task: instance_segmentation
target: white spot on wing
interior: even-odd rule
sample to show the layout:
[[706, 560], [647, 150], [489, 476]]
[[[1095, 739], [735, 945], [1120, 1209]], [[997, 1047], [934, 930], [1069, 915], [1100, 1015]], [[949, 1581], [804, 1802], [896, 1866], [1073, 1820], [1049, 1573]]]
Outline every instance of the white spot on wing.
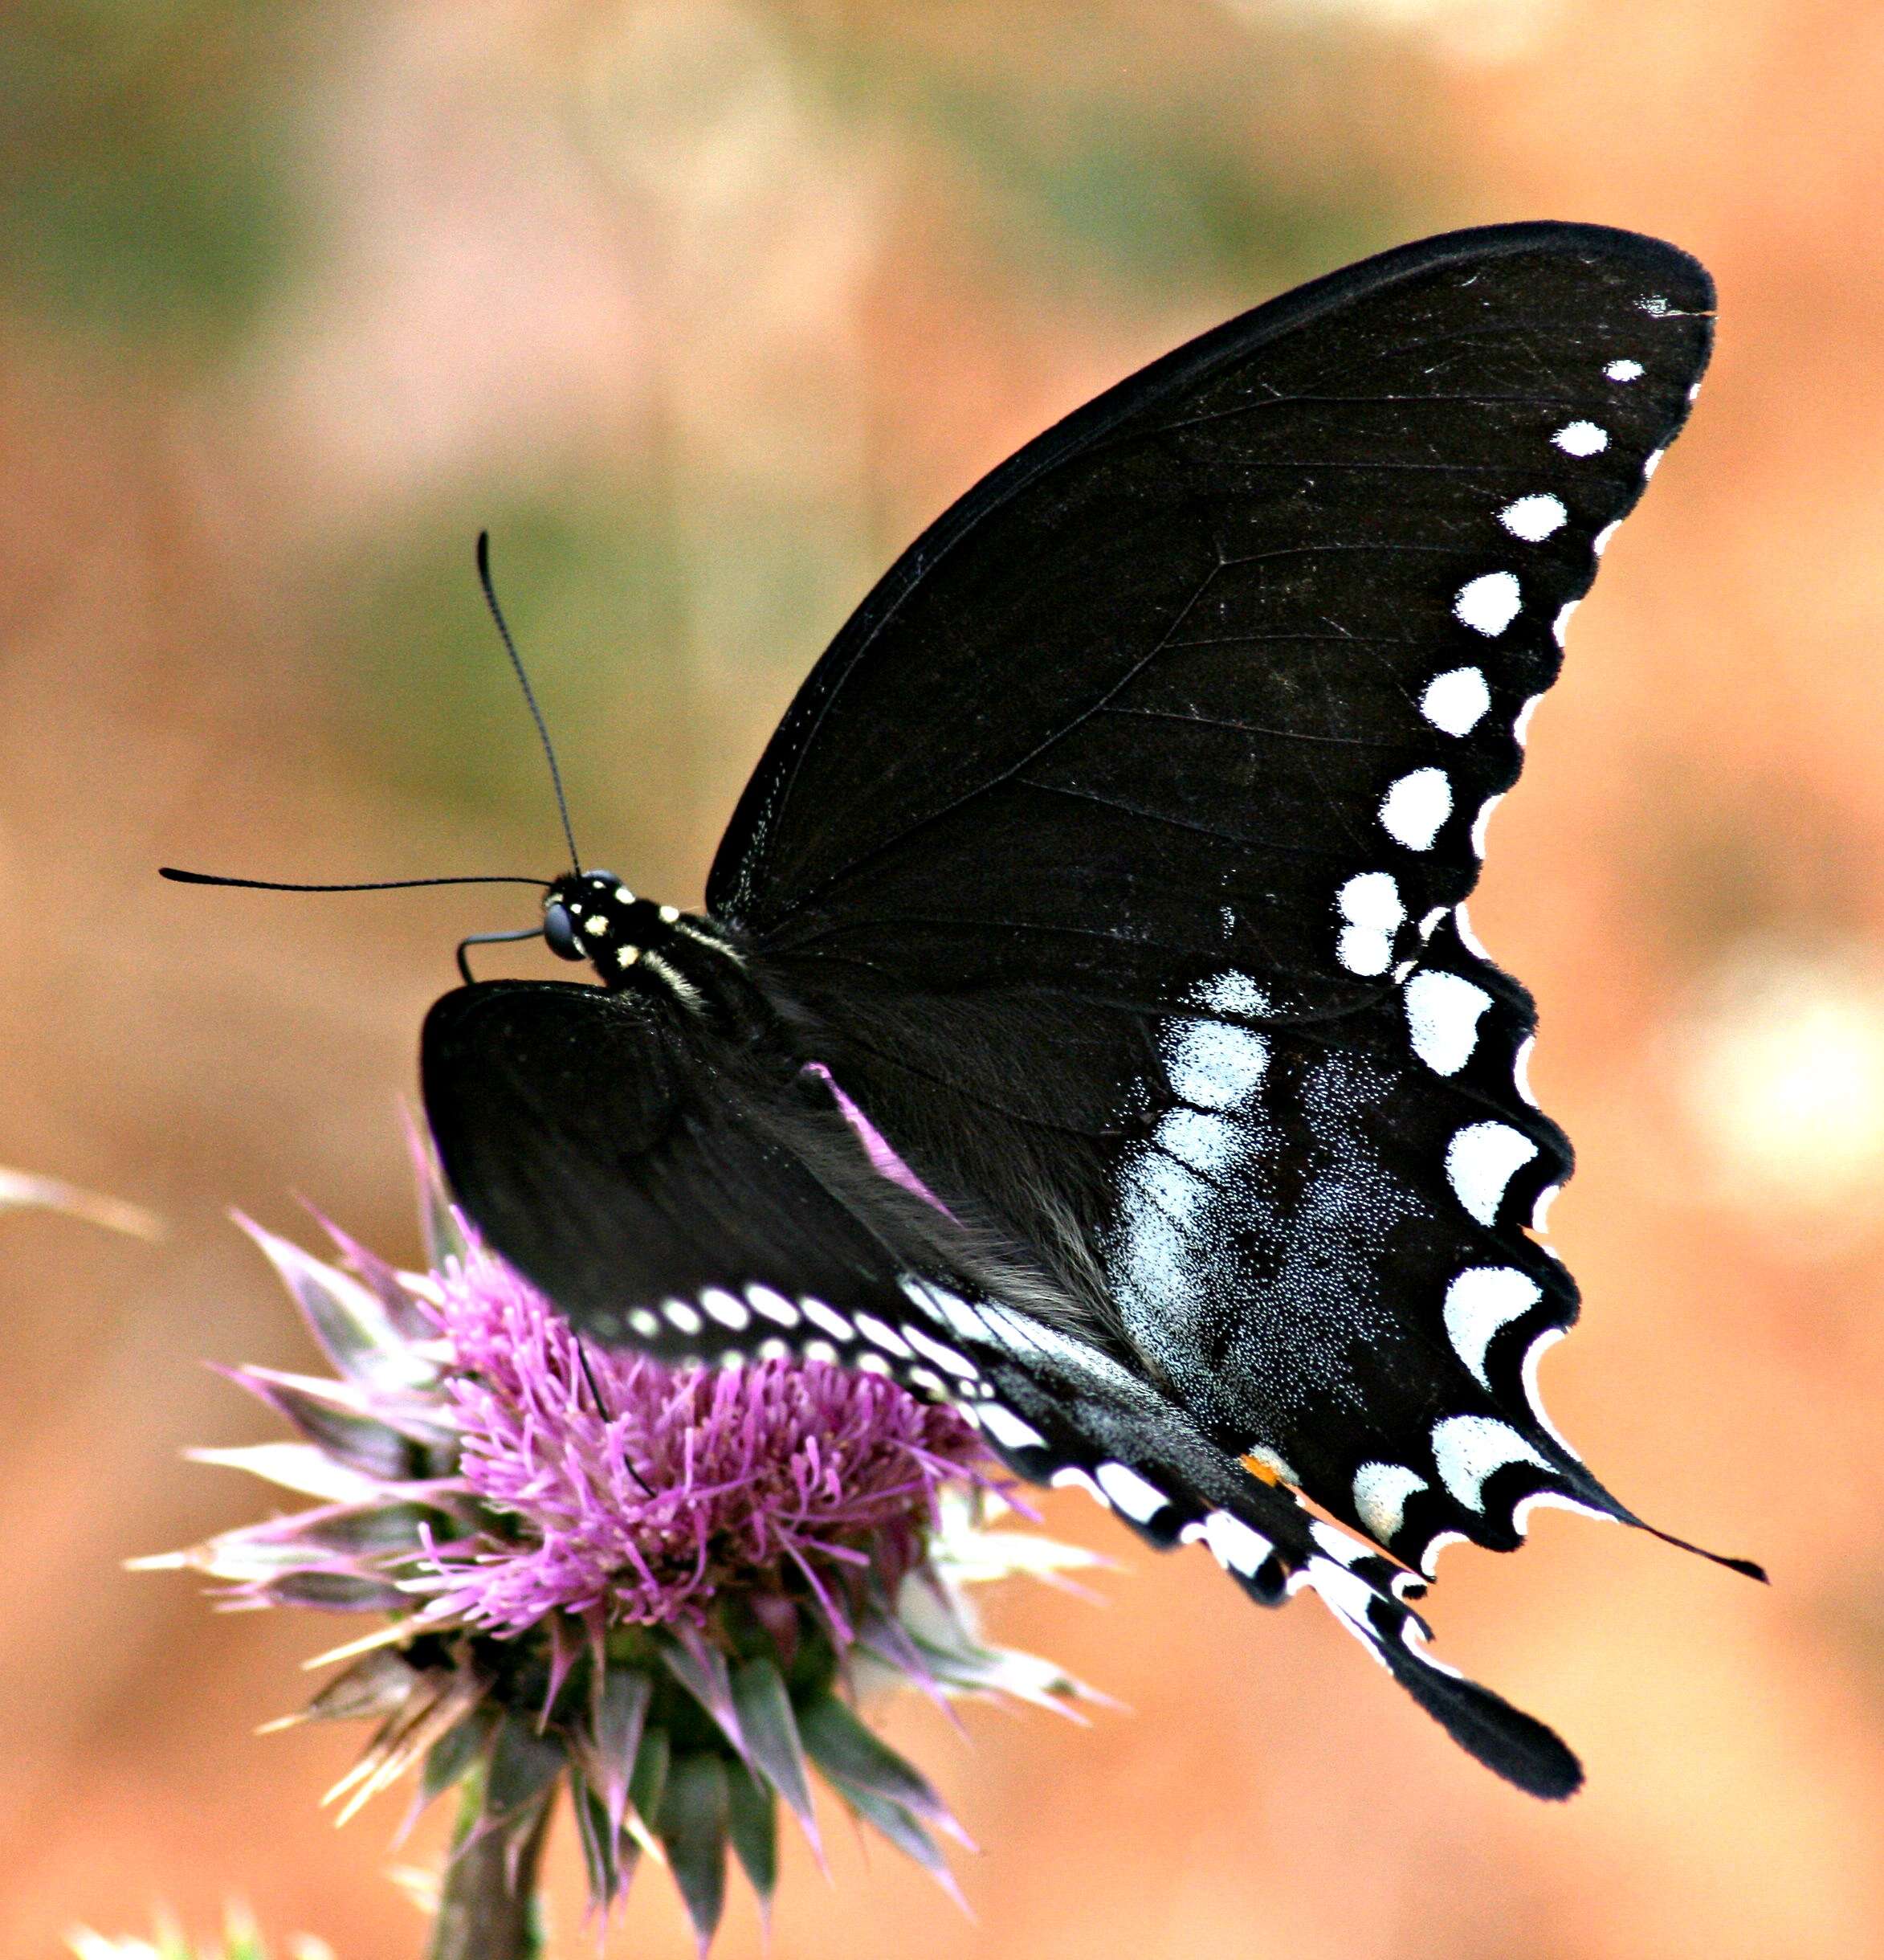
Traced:
[[1368, 976], [1385, 972], [1392, 962], [1393, 935], [1406, 916], [1396, 881], [1387, 872], [1360, 873], [1346, 881], [1336, 894], [1336, 907], [1345, 924], [1337, 945], [1338, 958], [1350, 971]]
[[1437, 1533], [1429, 1541], [1420, 1559], [1420, 1570], [1429, 1581], [1434, 1577], [1439, 1554], [1453, 1544], [1468, 1542], [1465, 1534], [1451, 1531], [1445, 1531]]
[[1372, 1460], [1360, 1466], [1352, 1481], [1355, 1511], [1362, 1525], [1377, 1541], [1385, 1545], [1401, 1527], [1406, 1501], [1417, 1492], [1429, 1488], [1427, 1480], [1405, 1464]]
[[1601, 427], [1588, 420], [1577, 420], [1571, 423], [1557, 431], [1551, 439], [1554, 445], [1564, 453], [1575, 457], [1585, 458], [1601, 452], [1608, 447], [1609, 435]]
[[1520, 612], [1522, 603], [1521, 587], [1517, 576], [1508, 570], [1485, 574], [1469, 582], [1458, 592], [1454, 602], [1454, 615], [1462, 623], [1482, 635], [1493, 638], [1503, 633]]
[[1597, 533], [1592, 541], [1593, 552], [1598, 557], [1604, 554], [1610, 541], [1620, 527], [1621, 520], [1618, 519], [1605, 526]]
[[1099, 1464], [1095, 1473], [1097, 1483], [1116, 1508], [1135, 1522], [1145, 1523], [1167, 1508], [1167, 1501], [1162, 1493], [1131, 1468], [1118, 1462], [1110, 1461]]
[[950, 1374], [965, 1380], [979, 1379], [979, 1372], [973, 1362], [956, 1351], [925, 1334], [922, 1329], [911, 1326], [907, 1331], [907, 1338], [918, 1351]]
[[1256, 1018], [1268, 1012], [1270, 1002], [1264, 990], [1250, 977], [1240, 972], [1229, 971], [1212, 978], [1197, 989], [1193, 997], [1195, 1004], [1219, 1013]]
[[1447, 1177], [1462, 1207], [1481, 1224], [1489, 1227], [1495, 1220], [1509, 1182], [1518, 1170], [1538, 1155], [1537, 1145], [1523, 1133], [1503, 1123], [1489, 1121], [1470, 1125], [1454, 1133], [1447, 1147]]
[[1479, 1021], [1493, 1003], [1490, 994], [1460, 975], [1430, 969], [1416, 974], [1407, 982], [1403, 996], [1409, 1034], [1417, 1055], [1439, 1076], [1452, 1076], [1466, 1065], [1476, 1044]]
[[1604, 371], [1606, 378], [1613, 382], [1625, 383], [1637, 380], [1645, 372], [1642, 364], [1632, 359], [1620, 359], [1608, 364]]
[[1499, 511], [1499, 521], [1507, 530], [1525, 541], [1540, 542], [1550, 537], [1567, 521], [1568, 513], [1563, 501], [1554, 495], [1539, 493], [1520, 497]]
[[706, 1288], [700, 1296], [700, 1304], [708, 1315], [720, 1325], [734, 1331], [744, 1330], [749, 1324], [752, 1314], [747, 1306], [728, 1292], [719, 1288]]
[[1451, 669], [1435, 677], [1426, 687], [1421, 700], [1421, 712], [1429, 724], [1453, 736], [1463, 736], [1476, 726], [1490, 707], [1490, 693], [1483, 673], [1476, 667], [1466, 666]]
[[1379, 808], [1380, 822], [1390, 836], [1407, 848], [1421, 851], [1431, 847], [1453, 806], [1450, 782], [1443, 770], [1430, 766], [1412, 771], [1391, 785]]
[[1246, 1524], [1227, 1513], [1219, 1510], [1209, 1513], [1204, 1520], [1203, 1533], [1209, 1549], [1221, 1566], [1246, 1577], [1252, 1577], [1274, 1551], [1270, 1542]]
[[1514, 1057], [1513, 1069], [1514, 1084], [1521, 1097], [1533, 1107], [1537, 1107], [1537, 1100], [1529, 1079], [1529, 1064], [1535, 1043], [1535, 1036], [1527, 1035], [1519, 1045]]
[[1262, 1079], [1269, 1059], [1269, 1044], [1262, 1035], [1244, 1028], [1217, 1022], [1172, 1022], [1168, 1052], [1168, 1079], [1172, 1092], [1184, 1101], [1205, 1110], [1224, 1110], [1236, 1107], [1250, 1094]]
[[848, 1341], [855, 1339], [855, 1330], [850, 1321], [820, 1300], [807, 1296], [801, 1299], [800, 1306], [807, 1321], [834, 1339]]
[[1521, 1537], [1527, 1535], [1531, 1512], [1540, 1508], [1558, 1508], [1605, 1521], [1617, 1521], [1612, 1513], [1588, 1505], [1563, 1492], [1543, 1489], [1528, 1495], [1514, 1507], [1512, 1519], [1514, 1528]]
[[1045, 1439], [1031, 1426], [998, 1403], [990, 1402], [981, 1405], [978, 1414], [981, 1427], [997, 1443], [1009, 1449], [1020, 1450], [1045, 1448]]
[[855, 1317], [857, 1329], [866, 1341], [889, 1354], [906, 1358], [912, 1352], [908, 1345], [894, 1327], [872, 1315], [859, 1313]]
[[1470, 1414], [1443, 1419], [1434, 1425], [1431, 1436], [1434, 1460], [1446, 1488], [1458, 1503], [1474, 1512], [1483, 1512], [1485, 1482], [1497, 1471], [1511, 1464], [1527, 1463], [1548, 1470], [1552, 1466], [1520, 1433], [1500, 1419]]
[[774, 1324], [786, 1328], [795, 1328], [799, 1325], [801, 1317], [796, 1306], [772, 1288], [755, 1284], [745, 1288], [746, 1299], [755, 1312]]
[[1482, 805], [1473, 825], [1470, 839], [1474, 855], [1482, 860], [1485, 855], [1489, 823], [1493, 814], [1503, 799], [1503, 792], [1489, 796]]
[[1540, 693], [1530, 697], [1526, 700], [1515, 720], [1512, 731], [1514, 738], [1521, 748], [1527, 745], [1531, 723], [1536, 709], [1543, 696]]
[[1447, 1334], [1458, 1356], [1482, 1386], [1490, 1387], [1485, 1362], [1490, 1344], [1500, 1329], [1531, 1309], [1543, 1297], [1542, 1288], [1528, 1276], [1512, 1267], [1478, 1267], [1466, 1269], [1454, 1277], [1448, 1288], [1442, 1313]]
[[1581, 601], [1571, 599], [1559, 609], [1552, 624], [1552, 635], [1556, 644], [1560, 649], [1564, 647], [1569, 623]]
[[1658, 448], [1650, 451], [1644, 461], [1642, 473], [1645, 480], [1652, 477], [1666, 451], [1664, 448]]
[[697, 1335], [703, 1325], [701, 1316], [692, 1306], [683, 1301], [671, 1299], [663, 1302], [661, 1309], [663, 1316], [672, 1327], [688, 1337]]
[[1246, 1456], [1262, 1464], [1283, 1483], [1298, 1486], [1301, 1480], [1291, 1464], [1278, 1452], [1266, 1446], [1258, 1444], [1250, 1447], [1245, 1453]]
[[1567, 1329], [1559, 1326], [1548, 1326], [1540, 1330], [1525, 1354], [1521, 1369], [1522, 1383], [1527, 1405], [1535, 1421], [1565, 1453], [1576, 1459], [1577, 1453], [1551, 1419], [1543, 1404], [1538, 1379], [1539, 1368], [1543, 1355], [1564, 1337]]

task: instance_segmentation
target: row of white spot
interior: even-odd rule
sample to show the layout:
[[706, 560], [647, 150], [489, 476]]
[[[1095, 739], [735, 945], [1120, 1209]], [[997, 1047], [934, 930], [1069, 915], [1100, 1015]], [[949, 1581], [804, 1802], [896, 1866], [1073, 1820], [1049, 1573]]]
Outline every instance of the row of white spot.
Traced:
[[[1451, 782], [1443, 770], [1429, 766], [1411, 772], [1390, 785], [1378, 809], [1379, 820], [1391, 838], [1408, 849], [1430, 849], [1454, 806]], [[1421, 712], [1429, 724], [1455, 737], [1468, 734], [1490, 710], [1490, 693], [1484, 673], [1475, 666], [1462, 666], [1442, 672], [1429, 683], [1421, 699]], [[1519, 615], [1524, 602], [1521, 581], [1511, 570], [1497, 570], [1468, 580], [1454, 597], [1454, 615], [1464, 626], [1489, 639], [1500, 636]], [[1569, 515], [1563, 500], [1554, 494], [1539, 492], [1519, 496], [1498, 512], [1499, 521], [1509, 533], [1525, 542], [1543, 543], [1564, 525]], [[1550, 439], [1560, 451], [1579, 459], [1600, 454], [1608, 447], [1608, 433], [1595, 423], [1577, 419], [1560, 427]], [[1636, 361], [1618, 360], [1605, 368], [1607, 378], [1621, 383], [1638, 379], [1645, 370]], [[1484, 855], [1486, 827], [1498, 798], [1482, 805], [1473, 825], [1472, 842], [1476, 855]], [[1512, 732], [1522, 746], [1538, 696], [1525, 703]], [[1561, 608], [1552, 628], [1560, 647], [1576, 601]], [[1599, 555], [1615, 528], [1611, 525], [1595, 541]], [[1352, 971], [1384, 971], [1386, 960]], [[1644, 476], [1651, 475], [1660, 451], [1645, 463]]]
[[[903, 1379], [941, 1396], [984, 1390], [980, 1370], [956, 1349], [915, 1325], [897, 1326], [866, 1310], [846, 1313], [812, 1296], [801, 1296], [795, 1301], [771, 1287], [754, 1283], [737, 1294], [722, 1288], [703, 1288], [696, 1304], [676, 1298], [666, 1299], [658, 1309], [634, 1308], [623, 1317], [626, 1328], [644, 1341], [676, 1334], [690, 1345], [719, 1333], [744, 1337], [753, 1329], [777, 1329], [750, 1346], [759, 1359], [783, 1358], [796, 1352], [807, 1359], [834, 1363], [841, 1361], [864, 1372], [899, 1374]], [[903, 1289], [931, 1317], [948, 1325], [960, 1317], [970, 1333], [985, 1331], [971, 1309], [945, 1289], [911, 1280]], [[726, 1364], [745, 1358], [744, 1349], [733, 1348], [719, 1358]]]

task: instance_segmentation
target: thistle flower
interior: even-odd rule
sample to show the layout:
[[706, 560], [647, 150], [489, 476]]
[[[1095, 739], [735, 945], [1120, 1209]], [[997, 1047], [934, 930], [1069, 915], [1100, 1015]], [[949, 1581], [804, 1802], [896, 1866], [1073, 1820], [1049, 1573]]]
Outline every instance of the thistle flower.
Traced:
[[[982, 1641], [963, 1588], [1020, 1569], [1050, 1577], [1092, 1558], [1026, 1533], [989, 1529], [1005, 1508], [973, 1431], [950, 1410], [924, 1404], [887, 1379], [810, 1361], [672, 1370], [643, 1357], [585, 1348], [544, 1298], [471, 1237], [426, 1170], [430, 1272], [401, 1273], [335, 1231], [341, 1263], [326, 1263], [251, 1225], [336, 1372], [332, 1379], [247, 1366], [229, 1372], [290, 1424], [299, 1439], [192, 1455], [249, 1472], [314, 1503], [138, 1566], [195, 1568], [222, 1582], [228, 1608], [300, 1606], [385, 1617], [385, 1624], [322, 1657], [341, 1666], [296, 1720], [370, 1718], [379, 1725], [361, 1759], [328, 1795], [345, 1817], [413, 1768], [420, 1771], [412, 1815], [450, 1788], [463, 1793], [434, 1953], [530, 1951], [528, 1881], [558, 1791], [567, 1790], [596, 1906], [612, 1909], [650, 1851], [671, 1869], [703, 1950], [721, 1917], [729, 1847], [765, 1905], [775, 1888], [781, 1800], [818, 1847], [811, 1766], [852, 1813], [953, 1888], [934, 1833], [962, 1834], [928, 1781], [877, 1737], [857, 1709], [868, 1690], [902, 1680], [936, 1697], [997, 1695], [1066, 1709], [1091, 1693], [1046, 1662]], [[451, 1922], [476, 1893], [477, 1939], [455, 1944]]]

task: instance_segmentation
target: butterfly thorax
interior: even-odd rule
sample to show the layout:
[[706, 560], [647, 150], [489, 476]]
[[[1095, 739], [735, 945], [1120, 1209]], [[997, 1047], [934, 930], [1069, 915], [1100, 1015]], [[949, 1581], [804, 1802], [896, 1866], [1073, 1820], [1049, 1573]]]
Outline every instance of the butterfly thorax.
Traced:
[[723, 928], [706, 919], [637, 895], [611, 872], [592, 871], [565, 876], [550, 887], [544, 899], [544, 937], [552, 950], [565, 959], [589, 961], [605, 987], [612, 991], [651, 989], [664, 993], [689, 1010], [737, 1024], [748, 1019], [758, 997], [741, 972], [742, 956]]

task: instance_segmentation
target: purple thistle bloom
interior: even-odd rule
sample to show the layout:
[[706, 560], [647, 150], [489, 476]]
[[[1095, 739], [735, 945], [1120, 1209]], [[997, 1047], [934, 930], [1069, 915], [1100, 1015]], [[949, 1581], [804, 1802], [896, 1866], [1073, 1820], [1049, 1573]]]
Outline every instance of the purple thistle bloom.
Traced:
[[540, 1293], [471, 1239], [428, 1169], [424, 1198], [434, 1271], [401, 1274], [336, 1231], [344, 1268], [251, 1227], [336, 1372], [329, 1378], [250, 1367], [228, 1371], [292, 1426], [299, 1440], [194, 1452], [315, 1501], [308, 1507], [138, 1565], [198, 1569], [222, 1582], [228, 1607], [297, 1606], [385, 1616], [383, 1627], [325, 1656], [344, 1665], [298, 1719], [371, 1719], [380, 1725], [361, 1760], [329, 1795], [347, 1816], [410, 1769], [422, 1766], [418, 1806], [456, 1786], [464, 1793], [441, 1913], [528, 1919], [521, 1906], [559, 1790], [569, 1793], [596, 1903], [606, 1910], [625, 1893], [644, 1848], [660, 1848], [704, 1946], [720, 1919], [729, 1850], [765, 1901], [777, 1878], [777, 1807], [782, 1801], [816, 1844], [811, 1766], [854, 1815], [952, 1885], [931, 1830], [960, 1832], [928, 1781], [875, 1737], [854, 1705], [863, 1685], [907, 1680], [932, 1696], [997, 1695], [1064, 1709], [1091, 1693], [1046, 1662], [981, 1641], [964, 1588], [1015, 1570], [1051, 1577], [1091, 1556], [988, 1524], [1005, 1507], [974, 1431], [952, 1410], [923, 1403], [886, 1378], [796, 1359], [674, 1370], [642, 1356], [586, 1348]]
[[533, 1288], [493, 1256], [473, 1250], [440, 1275], [440, 1301], [426, 1310], [455, 1358], [443, 1386], [461, 1438], [459, 1474], [466, 1487], [515, 1530], [438, 1547], [427, 1616], [514, 1635], [556, 1611], [615, 1623], [701, 1627], [721, 1595], [805, 1595], [839, 1645], [851, 1642], [864, 1580], [887, 1598], [919, 1562], [944, 1482], [978, 1478], [982, 1452], [973, 1431], [951, 1410], [924, 1405], [887, 1380], [823, 1363], [776, 1360], [716, 1370], [675, 1370], [638, 1355], [582, 1350], [576, 1334]]

